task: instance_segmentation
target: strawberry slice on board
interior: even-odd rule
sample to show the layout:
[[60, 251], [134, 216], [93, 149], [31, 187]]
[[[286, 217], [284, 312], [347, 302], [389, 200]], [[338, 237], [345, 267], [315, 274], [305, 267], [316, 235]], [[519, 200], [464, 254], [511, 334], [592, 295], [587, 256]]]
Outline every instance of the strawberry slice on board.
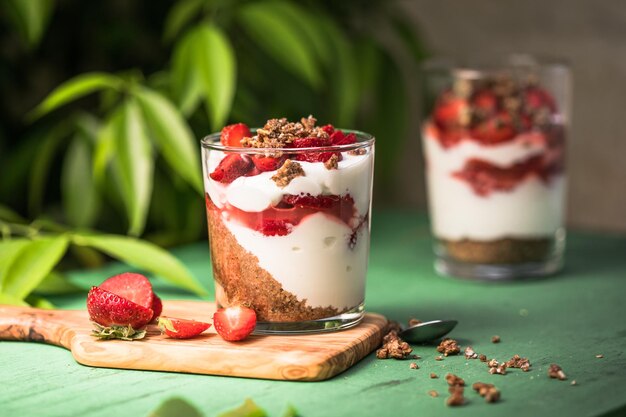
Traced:
[[213, 323], [218, 334], [226, 341], [239, 341], [245, 339], [253, 332], [256, 325], [256, 314], [253, 309], [241, 306], [232, 306], [234, 307], [220, 308], [214, 314], [213, 319]]
[[177, 339], [187, 339], [195, 337], [202, 333], [206, 330], [211, 327], [212, 324], [193, 320], [169, 317], [162, 316], [158, 320], [158, 326], [161, 332], [169, 337]]
[[147, 308], [99, 287], [93, 286], [89, 292], [87, 298], [87, 311], [96, 328], [92, 333], [93, 336], [103, 339], [116, 339], [131, 340], [140, 339], [145, 336], [145, 330], [140, 330], [148, 324], [153, 316], [153, 312], [151, 308]]
[[163, 306], [162, 304], [162, 300], [155, 294], [154, 295], [153, 301], [151, 309], [153, 310], [153, 316], [151, 322], [154, 322], [161, 315]]
[[252, 136], [251, 132], [249, 128], [246, 124], [242, 123], [239, 123], [226, 126], [222, 129], [220, 139], [221, 144], [225, 146], [236, 147], [241, 147], [241, 140], [245, 137], [250, 137]]
[[247, 175], [254, 167], [254, 165], [250, 157], [246, 155], [242, 155], [234, 153], [230, 153], [223, 158], [213, 172], [209, 174], [210, 178], [216, 181], [227, 184], [232, 182], [239, 177]]
[[129, 272], [125, 272], [111, 277], [107, 279], [99, 285], [100, 288], [147, 308], [152, 308], [154, 297], [153, 288], [148, 278], [141, 274]]

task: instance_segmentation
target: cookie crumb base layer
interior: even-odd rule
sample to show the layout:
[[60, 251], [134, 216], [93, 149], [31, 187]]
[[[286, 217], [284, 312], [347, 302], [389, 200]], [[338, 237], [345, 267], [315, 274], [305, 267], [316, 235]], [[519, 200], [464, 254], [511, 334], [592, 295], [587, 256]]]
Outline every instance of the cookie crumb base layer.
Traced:
[[243, 248], [223, 223], [218, 209], [213, 206], [207, 213], [211, 256], [216, 292], [216, 301], [220, 306], [245, 305], [254, 308], [259, 322], [275, 322], [282, 323], [305, 322], [337, 317], [345, 313], [347, 314], [358, 307], [340, 310], [331, 306], [323, 307], [312, 307], [307, 305], [305, 300], [299, 299], [293, 294], [283, 289], [280, 283], [273, 278], [267, 271], [259, 266], [258, 258]]
[[555, 237], [530, 239], [506, 238], [489, 241], [460, 240], [458, 241], [438, 240], [435, 247], [436, 258], [435, 269], [442, 275], [481, 280], [507, 280], [552, 275], [563, 268], [564, 233], [557, 233]]

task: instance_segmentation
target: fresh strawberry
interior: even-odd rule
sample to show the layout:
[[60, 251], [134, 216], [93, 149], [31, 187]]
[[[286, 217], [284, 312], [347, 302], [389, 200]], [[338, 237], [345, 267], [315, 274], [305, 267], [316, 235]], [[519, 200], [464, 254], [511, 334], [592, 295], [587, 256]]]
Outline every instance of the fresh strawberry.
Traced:
[[147, 308], [152, 308], [154, 297], [152, 286], [149, 280], [143, 275], [137, 273], [127, 272], [109, 278], [99, 285], [100, 288]]
[[87, 301], [87, 309], [90, 318], [96, 325], [96, 329], [93, 333], [94, 336], [105, 339], [109, 339], [118, 338], [126, 340], [138, 339], [145, 336], [145, 331], [139, 330], [145, 326], [151, 319], [153, 315], [152, 309], [142, 306], [101, 288], [93, 286], [88, 294]]
[[337, 130], [330, 135], [330, 140], [332, 145], [345, 145], [352, 144], [356, 143], [356, 136], [353, 132], [346, 135], [341, 130]]
[[307, 137], [305, 138], [296, 138], [292, 143], [294, 148], [309, 148], [329, 146], [331, 141], [329, 139], [314, 137]]
[[155, 293], [154, 296], [153, 301], [151, 309], [153, 310], [153, 314], [151, 322], [156, 320], [161, 314], [163, 305], [162, 306], [162, 301]]
[[438, 100], [433, 113], [434, 120], [439, 127], [445, 129], [464, 125], [463, 122], [469, 110], [468, 104], [466, 100], [455, 96], [450, 92], [446, 92]]
[[214, 171], [210, 175], [211, 179], [223, 183], [230, 183], [239, 177], [245, 175], [253, 169], [254, 165], [250, 157], [246, 155], [241, 155], [234, 153], [227, 155], [218, 165]]
[[179, 339], [188, 339], [197, 336], [209, 328], [210, 328], [211, 324], [203, 322], [192, 320], [168, 317], [160, 317], [158, 320], [158, 327], [162, 333], [172, 338]]
[[220, 140], [221, 144], [225, 146], [236, 147], [241, 147], [241, 140], [245, 137], [251, 137], [252, 135], [250, 130], [247, 125], [241, 123], [226, 126], [222, 129], [221, 134]]
[[556, 104], [554, 99], [549, 93], [542, 89], [537, 87], [530, 87], [523, 93], [523, 99], [525, 110], [531, 114], [536, 112], [543, 108], [547, 108], [551, 112], [556, 112]]
[[238, 306], [218, 309], [213, 317], [213, 321], [216, 331], [224, 340], [231, 341], [239, 341], [244, 339], [252, 333], [256, 324], [256, 314], [254, 310], [246, 307]]
[[287, 158], [287, 156], [283, 155], [279, 157], [263, 156], [259, 155], [255, 155], [252, 157], [252, 161], [257, 169], [262, 172], [273, 171], [279, 168], [284, 162]]
[[[341, 161], [341, 154], [338, 152], [321, 152], [311, 151], [309, 152], [296, 154], [295, 159], [299, 161], [312, 162], [324, 162], [330, 159], [335, 153]], [[311, 148], [331, 146], [330, 140], [328, 139], [312, 137], [306, 138], [298, 138], [293, 141], [292, 144], [294, 148]]]
[[256, 229], [266, 236], [283, 236], [287, 235], [291, 232], [292, 228], [292, 224], [286, 220], [268, 219], [263, 219], [261, 225]]
[[334, 133], [335, 129], [333, 125], [329, 124], [326, 125], [321, 127], [321, 129], [329, 135], [329, 136], [333, 134], [331, 133]]
[[485, 144], [495, 144], [505, 142], [513, 138], [517, 134], [511, 115], [506, 112], [500, 112], [494, 116], [485, 120], [472, 129], [471, 136], [476, 139]]
[[483, 90], [478, 92], [472, 97], [471, 104], [476, 113], [481, 117], [487, 117], [495, 113], [498, 105], [496, 95], [492, 92], [488, 90]]
[[313, 196], [309, 194], [301, 194], [299, 195], [285, 194], [280, 202], [292, 206], [310, 208], [318, 209], [325, 208], [330, 208], [340, 202], [341, 197], [334, 195], [321, 195]]

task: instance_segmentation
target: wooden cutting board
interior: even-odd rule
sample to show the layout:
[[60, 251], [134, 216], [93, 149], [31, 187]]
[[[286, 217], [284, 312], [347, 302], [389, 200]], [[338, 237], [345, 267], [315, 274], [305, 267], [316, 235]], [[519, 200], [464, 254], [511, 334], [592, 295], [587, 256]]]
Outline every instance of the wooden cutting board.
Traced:
[[[162, 336], [155, 325], [150, 325], [145, 339], [137, 341], [98, 340], [90, 335], [92, 327], [85, 310], [50, 310], [0, 305], [0, 340], [17, 340], [49, 343], [69, 349], [77, 362], [89, 366], [128, 369], [162, 371], [300, 381], [316, 381], [328, 379], [350, 367], [379, 346], [387, 320], [381, 315], [368, 313], [359, 325], [348, 330], [307, 335], [272, 336], [254, 335], [244, 341], [235, 343], [226, 342], [211, 328], [201, 336], [186, 340], [176, 340]], [[215, 309], [214, 303], [196, 301], [164, 301], [163, 315], [212, 322], [211, 318]]]

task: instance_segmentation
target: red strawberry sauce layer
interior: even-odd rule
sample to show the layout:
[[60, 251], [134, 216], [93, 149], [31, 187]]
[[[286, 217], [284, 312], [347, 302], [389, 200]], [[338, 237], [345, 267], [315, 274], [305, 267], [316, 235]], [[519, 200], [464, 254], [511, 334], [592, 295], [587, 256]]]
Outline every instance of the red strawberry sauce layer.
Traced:
[[[355, 207], [353, 198], [348, 194], [343, 196], [331, 195], [316, 196], [306, 195], [285, 195], [277, 205], [268, 208], [261, 212], [247, 212], [231, 205], [226, 206], [220, 209], [214, 205], [208, 194], [205, 195], [207, 210], [213, 210], [227, 213], [230, 220], [234, 220], [248, 228], [262, 233], [267, 236], [284, 236], [290, 234], [292, 229], [308, 216], [318, 213], [323, 213], [334, 218], [350, 227], [355, 235], [358, 229], [367, 223], [360, 218], [355, 219], [357, 211]], [[367, 214], [363, 217], [367, 219]]]

